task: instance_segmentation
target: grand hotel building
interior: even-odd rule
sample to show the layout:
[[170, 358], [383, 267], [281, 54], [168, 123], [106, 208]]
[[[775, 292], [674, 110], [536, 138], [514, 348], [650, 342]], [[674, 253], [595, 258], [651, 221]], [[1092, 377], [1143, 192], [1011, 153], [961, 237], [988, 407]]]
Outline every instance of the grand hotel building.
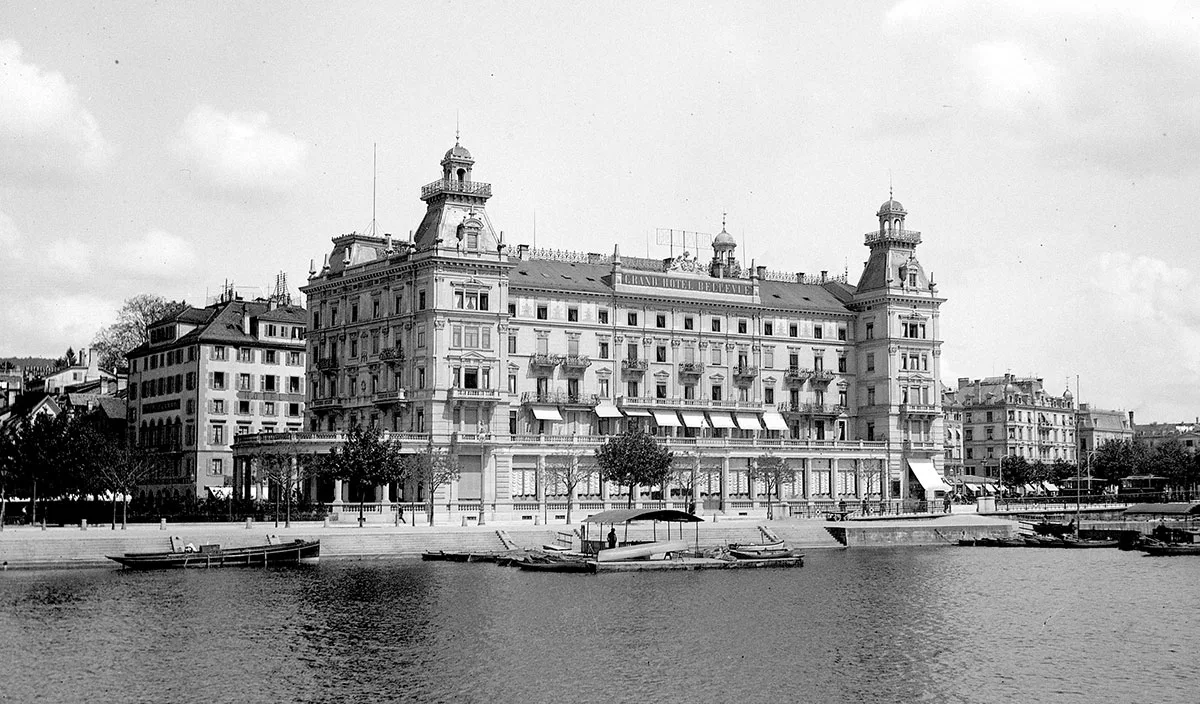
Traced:
[[[562, 497], [543, 472], [548, 463], [593, 462], [592, 453], [607, 437], [632, 424], [645, 428], [675, 450], [676, 466], [694, 470], [664, 497], [682, 501], [691, 483], [704, 511], [746, 512], [754, 507], [757, 491], [747, 485], [748, 467], [765, 452], [786, 458], [798, 470], [796, 482], [781, 489], [781, 498], [799, 504], [838, 500], [910, 498], [941, 490], [943, 431], [939, 400], [940, 296], [915, 253], [922, 236], [906, 228], [904, 207], [890, 198], [877, 212], [877, 226], [864, 237], [870, 256], [856, 286], [839, 277], [777, 273], [738, 262], [735, 240], [724, 230], [712, 240], [713, 259], [700, 262], [688, 254], [664, 260], [585, 252], [544, 251], [506, 244], [486, 213], [492, 186], [473, 179], [474, 160], [457, 142], [443, 157], [441, 177], [420, 189], [427, 214], [407, 240], [352, 234], [337, 237], [321, 268], [313, 267], [305, 292], [309, 309], [306, 431], [303, 438], [318, 446], [337, 442], [340, 432], [356, 424], [378, 424], [415, 451], [432, 441], [453, 448], [463, 472], [438, 503], [502, 518], [529, 517]], [[584, 502], [624, 501], [620, 489], [593, 478], [576, 491]], [[243, 458], [273, 440], [269, 435], [238, 438]], [[402, 499], [396, 486], [375, 493], [382, 504]], [[660, 487], [644, 487], [637, 500], [658, 500]], [[347, 486], [334, 486], [333, 501], [350, 500]]]

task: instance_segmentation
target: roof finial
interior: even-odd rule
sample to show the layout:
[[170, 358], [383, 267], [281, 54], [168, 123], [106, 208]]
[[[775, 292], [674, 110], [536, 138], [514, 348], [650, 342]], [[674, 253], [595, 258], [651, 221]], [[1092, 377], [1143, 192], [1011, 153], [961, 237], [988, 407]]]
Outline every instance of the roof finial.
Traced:
[[889, 201], [893, 200], [893, 191], [892, 174], [889, 168]]
[[722, 230], [724, 231], [726, 228], [726, 222], [727, 212], [723, 212], [722, 217]]
[[460, 125], [459, 112], [456, 108], [456, 135], [455, 133], [456, 141], [456, 146], [459, 146], [460, 132]]

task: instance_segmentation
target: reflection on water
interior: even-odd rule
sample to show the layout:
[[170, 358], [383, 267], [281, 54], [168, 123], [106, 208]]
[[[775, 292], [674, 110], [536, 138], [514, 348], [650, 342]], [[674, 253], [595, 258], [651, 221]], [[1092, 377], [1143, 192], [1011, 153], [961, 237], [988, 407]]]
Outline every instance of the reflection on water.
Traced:
[[0, 658], [6, 675], [0, 700], [181, 702], [542, 701], [922, 701], [1195, 702], [1193, 661], [1200, 648], [1200, 559], [1156, 558], [1108, 550], [1085, 551], [912, 548], [813, 552], [803, 570], [585, 575], [527, 573], [491, 565], [407, 562], [328, 562], [315, 567], [146, 573], [104, 570], [3, 573], [0, 577]]

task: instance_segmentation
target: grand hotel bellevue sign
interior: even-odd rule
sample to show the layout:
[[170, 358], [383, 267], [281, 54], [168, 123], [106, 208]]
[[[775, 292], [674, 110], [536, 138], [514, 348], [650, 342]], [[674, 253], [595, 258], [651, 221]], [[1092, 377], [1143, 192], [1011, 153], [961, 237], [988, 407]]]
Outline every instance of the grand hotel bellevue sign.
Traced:
[[635, 286], [668, 290], [727, 295], [753, 296], [753, 286], [748, 282], [714, 278], [694, 277], [676, 277], [639, 273], [627, 273], [621, 278], [624, 284]]

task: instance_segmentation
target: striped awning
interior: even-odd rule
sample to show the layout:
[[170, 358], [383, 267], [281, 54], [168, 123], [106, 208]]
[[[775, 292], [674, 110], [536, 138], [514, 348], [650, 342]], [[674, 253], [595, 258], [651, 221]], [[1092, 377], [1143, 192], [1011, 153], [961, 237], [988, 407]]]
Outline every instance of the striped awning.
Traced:
[[562, 421], [563, 419], [556, 406], [533, 406], [531, 409], [535, 418], [539, 420]]
[[680, 425], [679, 419], [674, 411], [653, 410], [651, 412], [655, 421], [659, 426], [670, 427], [676, 427]]
[[709, 420], [713, 428], [728, 428], [732, 429], [737, 427], [730, 415], [726, 413], [714, 412], [709, 412], [708, 415]]
[[604, 418], [617, 418], [622, 417], [621, 411], [612, 404], [599, 403], [594, 409], [597, 416]]
[[743, 430], [761, 430], [762, 426], [757, 416], [753, 414], [737, 413], [736, 418], [737, 426]]
[[762, 413], [762, 419], [765, 425], [768, 430], [787, 431], [788, 427], [782, 415], [777, 412], [770, 411]]

